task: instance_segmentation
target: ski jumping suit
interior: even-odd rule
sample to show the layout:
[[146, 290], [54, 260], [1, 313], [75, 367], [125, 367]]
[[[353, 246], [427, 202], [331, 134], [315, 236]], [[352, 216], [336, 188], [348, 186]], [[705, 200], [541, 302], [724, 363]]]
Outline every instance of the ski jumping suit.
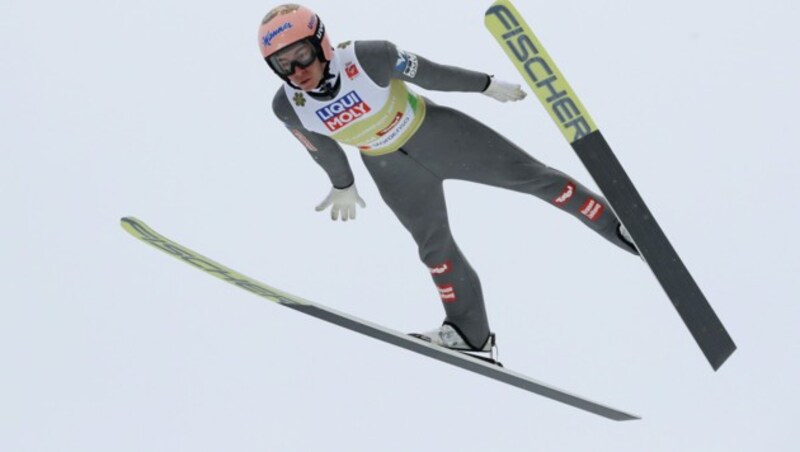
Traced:
[[355, 180], [339, 142], [356, 146], [382, 197], [417, 243], [420, 259], [430, 270], [441, 297], [446, 314], [445, 322], [454, 326], [471, 346], [479, 350], [487, 340], [490, 332], [479, 278], [455, 243], [450, 230], [443, 191], [443, 180], [450, 179], [470, 181], [534, 195], [576, 217], [591, 229], [626, 251], [637, 252], [618, 235], [618, 221], [604, 199], [568, 176], [537, 161], [513, 143], [480, 122], [454, 109], [438, 105], [410, 91], [404, 82], [409, 82], [429, 90], [471, 92], [483, 92], [489, 84], [490, 75], [432, 62], [418, 55], [403, 51], [388, 41], [357, 41], [339, 45], [328, 68], [327, 82], [319, 92], [303, 92], [285, 83], [274, 96], [273, 111], [303, 144], [317, 163], [326, 171], [335, 188], [348, 188]]

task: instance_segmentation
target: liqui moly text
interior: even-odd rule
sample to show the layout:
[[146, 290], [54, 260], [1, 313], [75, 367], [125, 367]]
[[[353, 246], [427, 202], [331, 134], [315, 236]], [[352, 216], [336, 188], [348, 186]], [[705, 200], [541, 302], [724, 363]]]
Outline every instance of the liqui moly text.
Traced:
[[370, 112], [371, 108], [362, 100], [355, 91], [351, 91], [335, 101], [324, 107], [316, 111], [318, 118], [325, 124], [329, 131], [334, 132], [346, 126]]

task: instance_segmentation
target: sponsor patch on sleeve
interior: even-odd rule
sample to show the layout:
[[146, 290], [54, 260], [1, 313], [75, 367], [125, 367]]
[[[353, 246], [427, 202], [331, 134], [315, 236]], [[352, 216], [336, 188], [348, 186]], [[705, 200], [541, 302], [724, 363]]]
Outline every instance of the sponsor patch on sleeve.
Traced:
[[445, 303], [451, 303], [456, 301], [457, 299], [454, 287], [452, 284], [448, 284], [444, 285], [437, 285], [438, 290], [442, 301]]
[[409, 52], [398, 49], [398, 58], [395, 65], [395, 70], [402, 73], [406, 76], [410, 78], [415, 78], [419, 65], [417, 56]]
[[568, 182], [558, 197], [553, 200], [553, 203], [558, 206], [562, 206], [568, 203], [574, 196], [576, 188], [575, 184], [571, 182]]
[[319, 150], [311, 142], [300, 130], [296, 129], [290, 129], [294, 136], [310, 151], [314, 151], [315, 152]]
[[435, 276], [441, 275], [449, 273], [453, 270], [453, 266], [452, 262], [448, 260], [448, 261], [442, 263], [431, 268], [430, 269], [431, 274]]
[[590, 197], [589, 196], [581, 208], [580, 213], [592, 221], [597, 221], [600, 217], [604, 211], [604, 207], [601, 203]]

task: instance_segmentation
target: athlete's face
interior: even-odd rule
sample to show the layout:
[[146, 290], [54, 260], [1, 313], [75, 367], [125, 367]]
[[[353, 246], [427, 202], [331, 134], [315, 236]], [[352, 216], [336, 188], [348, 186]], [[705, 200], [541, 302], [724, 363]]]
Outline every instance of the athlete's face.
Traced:
[[290, 81], [304, 91], [309, 91], [317, 88], [324, 76], [324, 63], [318, 60], [316, 60], [306, 68], [296, 67], [294, 72], [288, 76]]
[[320, 61], [312, 45], [306, 41], [301, 41], [281, 51], [271, 59], [271, 64], [288, 77], [291, 82], [303, 90], [308, 91], [314, 89], [318, 86], [324, 75], [325, 64]]

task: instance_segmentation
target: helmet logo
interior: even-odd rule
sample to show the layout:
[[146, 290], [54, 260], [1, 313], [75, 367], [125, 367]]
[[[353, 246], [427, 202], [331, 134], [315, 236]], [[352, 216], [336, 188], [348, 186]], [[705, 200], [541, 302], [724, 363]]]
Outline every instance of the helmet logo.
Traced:
[[300, 9], [301, 7], [300, 5], [292, 4], [284, 4], [286, 5], [281, 5], [269, 11], [262, 21], [262, 25], [266, 24], [277, 16], [279, 15], [283, 15], [294, 12]]
[[271, 46], [271, 42], [279, 35], [284, 32], [292, 28], [293, 26], [289, 21], [280, 26], [276, 29], [268, 32], [267, 34], [262, 37], [262, 41], [263, 45], [267, 46]]

